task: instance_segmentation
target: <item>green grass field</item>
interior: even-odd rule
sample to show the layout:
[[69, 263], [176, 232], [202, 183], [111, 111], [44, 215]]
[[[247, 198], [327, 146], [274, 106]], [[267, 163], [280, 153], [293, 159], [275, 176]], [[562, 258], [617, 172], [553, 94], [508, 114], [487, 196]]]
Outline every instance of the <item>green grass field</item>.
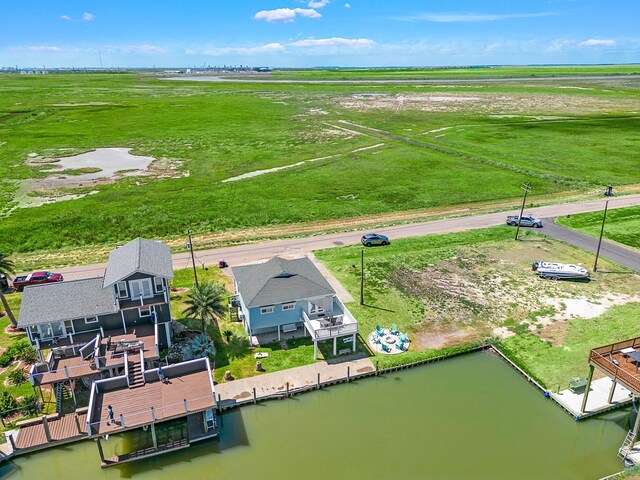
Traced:
[[400, 68], [360, 69], [328, 69], [280, 71], [272, 73], [271, 76], [278, 79], [300, 79], [317, 80], [324, 79], [331, 80], [342, 79], [349, 80], [360, 79], [364, 80], [379, 79], [423, 79], [510, 78], [569, 76], [629, 75], [640, 74], [640, 65], [586, 65], [582, 66], [510, 66], [488, 67], [446, 68], [426, 68], [404, 69]]
[[[640, 248], [640, 207], [630, 207], [621, 209], [609, 210], [607, 214], [604, 232], [604, 237], [609, 240], [636, 248]], [[603, 211], [557, 218], [557, 222], [562, 225], [595, 237], [599, 237], [602, 226]]]
[[[610, 307], [602, 315], [587, 319], [570, 314], [564, 319], [552, 319], [543, 323], [543, 318], [565, 310], [568, 299], [590, 299], [596, 306], [606, 298], [634, 297], [640, 287], [640, 279], [631, 272], [616, 274], [595, 274], [590, 282], [549, 282], [538, 279], [530, 270], [530, 263], [541, 251], [560, 259], [573, 258], [579, 263], [593, 261], [593, 254], [539, 236], [529, 231], [522, 242], [513, 242], [511, 228], [499, 227], [474, 231], [397, 240], [387, 247], [365, 249], [365, 273], [364, 306], [357, 301], [346, 304], [359, 323], [359, 332], [365, 340], [378, 324], [384, 328], [396, 323], [401, 332], [408, 332], [412, 343], [409, 352], [398, 355], [375, 354], [381, 368], [449, 354], [495, 337], [495, 327], [505, 327], [516, 335], [501, 341], [506, 353], [549, 389], [566, 388], [570, 379], [586, 374], [588, 353], [591, 348], [640, 335], [637, 318], [640, 313], [640, 305], [637, 301]], [[360, 247], [353, 246], [317, 251], [316, 255], [355, 298], [359, 298], [360, 276]], [[421, 277], [430, 271], [438, 272], [437, 277], [428, 277], [422, 282], [427, 288], [415, 288]], [[459, 298], [457, 303], [442, 303], [449, 291]], [[464, 292], [476, 288], [483, 292], [479, 297], [466, 297]], [[557, 299], [559, 307], [551, 307], [544, 299]], [[448, 277], [452, 281], [438, 285], [438, 277]], [[502, 300], [508, 301], [504, 308], [491, 309]], [[430, 346], [431, 341], [438, 338], [445, 338], [438, 345]], [[451, 313], [454, 308], [460, 311], [457, 315]], [[488, 297], [489, 303], [481, 302]]]
[[[189, 226], [199, 234], [402, 211], [518, 198], [522, 182], [532, 182], [535, 195], [591, 191], [606, 184], [639, 184], [640, 174], [635, 162], [640, 94], [640, 81], [633, 79], [597, 80], [447, 85], [382, 84], [366, 85], [173, 82], [142, 75], [75, 74], [32, 77], [0, 75], [0, 249], [12, 253], [47, 251], [119, 243], [138, 236], [169, 239], [183, 234]], [[48, 169], [26, 164], [29, 158], [67, 155], [101, 147], [131, 147], [135, 154], [151, 155], [176, 166], [169, 174], [125, 178], [111, 184], [92, 184], [52, 192], [52, 196], [97, 192], [84, 198], [21, 209], [24, 180], [42, 178]], [[635, 72], [636, 66], [559, 69], [567, 75], [579, 70], [585, 75]], [[293, 168], [222, 184], [229, 177], [320, 158]], [[495, 75], [494, 69], [469, 69], [483, 75]], [[378, 75], [378, 71], [341, 73], [341, 75]], [[539, 75], [544, 69], [534, 68], [528, 74]], [[520, 68], [509, 70], [515, 76], [523, 74]]]

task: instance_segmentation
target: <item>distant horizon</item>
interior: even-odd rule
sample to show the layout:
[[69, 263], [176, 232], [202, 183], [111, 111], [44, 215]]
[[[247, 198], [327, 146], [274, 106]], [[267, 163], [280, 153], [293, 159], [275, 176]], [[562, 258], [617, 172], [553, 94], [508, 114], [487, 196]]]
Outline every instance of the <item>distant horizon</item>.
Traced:
[[126, 70], [193, 70], [238, 69], [249, 70], [261, 68], [268, 68], [274, 70], [404, 70], [417, 70], [456, 69], [507, 68], [520, 67], [524, 68], [531, 67], [576, 67], [619, 66], [640, 66], [640, 62], [630, 62], [626, 63], [546, 63], [518, 64], [494, 64], [440, 65], [406, 65], [384, 66], [340, 66], [328, 65], [283, 67], [259, 64], [253, 65], [225, 65], [189, 66], [185, 65], [147, 66], [120, 66], [102, 67], [93, 65], [81, 66], [0, 66], [0, 71], [39, 70], [62, 71], [86, 70], [101, 71]]

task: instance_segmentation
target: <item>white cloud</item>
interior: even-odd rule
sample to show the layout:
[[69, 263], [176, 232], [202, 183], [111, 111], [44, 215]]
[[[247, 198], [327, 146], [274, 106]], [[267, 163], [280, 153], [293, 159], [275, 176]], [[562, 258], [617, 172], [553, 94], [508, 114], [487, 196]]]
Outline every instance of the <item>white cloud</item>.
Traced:
[[61, 50], [59, 47], [55, 46], [30, 46], [26, 48], [30, 51], [37, 52], [60, 52]]
[[322, 15], [313, 9], [307, 9], [297, 8], [293, 9], [287, 8], [282, 8], [278, 9], [258, 11], [254, 16], [254, 19], [259, 20], [263, 20], [271, 23], [282, 22], [286, 23], [294, 21], [297, 15], [308, 18], [320, 18]]
[[239, 55], [246, 55], [269, 54], [282, 52], [286, 50], [282, 44], [278, 43], [271, 43], [254, 47], [214, 47], [206, 49], [201, 53], [210, 56]]
[[467, 13], [424, 13], [412, 16], [396, 17], [397, 20], [418, 21], [424, 21], [440, 23], [484, 22], [523, 18], [530, 18], [552, 16], [556, 13], [548, 12], [542, 12], [540, 13], [508, 14], [489, 14]]
[[359, 39], [349, 39], [337, 37], [321, 39], [315, 39], [311, 38], [290, 43], [289, 45], [295, 47], [307, 48], [322, 47], [334, 47], [357, 48], [371, 47], [376, 43], [372, 40], [363, 38]]
[[149, 44], [141, 44], [137, 45], [127, 45], [119, 47], [119, 51], [123, 53], [132, 53], [149, 54], [164, 53], [167, 51], [163, 48], [155, 45]]
[[90, 13], [85, 13], [82, 15], [82, 19], [85, 21], [92, 21], [95, 19], [95, 15], [94, 15]]
[[59, 18], [66, 21], [71, 21], [71, 17], [67, 15], [61, 15]]
[[318, 8], [322, 8], [326, 6], [326, 5], [330, 3], [330, 0], [310, 0], [308, 4], [309, 7], [314, 9]]
[[351, 6], [350, 3], [346, 3], [345, 2], [344, 7], [348, 9], [352, 7]]
[[616, 41], [615, 40], [607, 39], [588, 39], [588, 40], [578, 43], [579, 46], [612, 46], [616, 45]]

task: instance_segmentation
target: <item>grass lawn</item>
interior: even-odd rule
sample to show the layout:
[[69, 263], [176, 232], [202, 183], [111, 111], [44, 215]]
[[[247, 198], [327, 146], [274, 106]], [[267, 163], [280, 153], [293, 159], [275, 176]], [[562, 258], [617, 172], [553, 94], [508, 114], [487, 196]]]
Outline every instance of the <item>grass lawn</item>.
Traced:
[[[359, 322], [361, 335], [365, 337], [379, 325], [387, 327], [394, 323], [404, 332], [408, 332], [413, 344], [407, 353], [391, 356], [378, 354], [376, 359], [381, 367], [410, 362], [454, 352], [493, 338], [512, 336], [503, 341], [511, 355], [550, 388], [559, 383], [565, 385], [572, 377], [584, 374], [589, 348], [640, 334], [635, 319], [640, 311], [636, 298], [640, 283], [639, 275], [617, 269], [618, 274], [595, 274], [590, 282], [549, 282], [537, 278], [530, 269], [531, 262], [542, 257], [587, 264], [594, 258], [591, 254], [527, 231], [522, 242], [512, 241], [513, 230], [506, 226], [460, 233], [396, 240], [388, 247], [365, 249], [365, 294], [363, 307], [356, 302], [347, 305]], [[356, 299], [359, 295], [361, 246], [316, 251], [316, 255]], [[612, 305], [600, 316], [593, 319], [577, 318], [578, 314], [603, 304]], [[573, 305], [582, 305], [583, 310], [573, 310]]]
[[577, 318], [568, 321], [568, 331], [562, 345], [554, 346], [533, 334], [522, 334], [503, 340], [504, 351], [520, 365], [524, 365], [530, 373], [548, 388], [554, 391], [566, 389], [570, 380], [577, 377], [585, 377], [588, 372], [588, 355], [592, 348], [616, 342], [625, 339], [640, 336], [640, 326], [637, 320], [640, 315], [640, 303], [635, 303], [613, 307], [601, 316], [587, 320]]
[[[49, 253], [121, 243], [137, 236], [174, 239], [191, 227], [196, 235], [322, 220], [337, 219], [519, 197], [522, 181], [533, 181], [535, 195], [591, 192], [607, 183], [640, 184], [640, 173], [634, 168], [638, 120], [633, 112], [640, 110], [640, 81], [626, 78], [603, 84], [603, 80], [553, 81], [536, 84], [506, 82], [462, 85], [424, 85], [402, 84], [352, 85], [174, 82], [143, 75], [51, 75], [40, 77], [3, 75], [0, 79], [0, 135], [5, 140], [0, 149], [0, 249], [13, 254], [39, 252], [45, 266]], [[155, 156], [151, 176], [123, 178], [112, 184], [90, 182], [70, 190], [56, 191], [52, 195], [96, 193], [79, 199], [26, 208], [21, 182], [46, 176], [46, 169], [28, 163], [29, 158], [58, 157], [102, 147], [131, 147], [133, 153]], [[428, 75], [523, 76], [533, 75], [634, 73], [638, 66], [466, 69], [428, 71]], [[353, 72], [305, 71], [299, 75], [395, 76], [397, 72], [359, 70]], [[230, 177], [304, 162], [308, 162], [282, 171], [224, 183]], [[426, 72], [406, 70], [399, 75], [419, 76]]]
[[[608, 210], [606, 220], [604, 232], [604, 237], [609, 240], [632, 247], [640, 249], [640, 207], [629, 207], [625, 208]], [[603, 215], [603, 211], [562, 217], [558, 217], [557, 221], [560, 225], [577, 230], [581, 232], [595, 237], [599, 237], [602, 225]]]

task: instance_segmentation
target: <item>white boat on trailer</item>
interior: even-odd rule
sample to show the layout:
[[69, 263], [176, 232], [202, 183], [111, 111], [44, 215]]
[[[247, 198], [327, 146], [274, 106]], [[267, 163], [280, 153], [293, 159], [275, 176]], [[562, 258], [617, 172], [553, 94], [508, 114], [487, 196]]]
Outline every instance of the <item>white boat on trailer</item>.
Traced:
[[542, 262], [536, 262], [532, 264], [532, 269], [541, 277], [547, 279], [559, 280], [560, 279], [588, 279], [590, 274], [588, 270], [580, 265], [540, 261]]

